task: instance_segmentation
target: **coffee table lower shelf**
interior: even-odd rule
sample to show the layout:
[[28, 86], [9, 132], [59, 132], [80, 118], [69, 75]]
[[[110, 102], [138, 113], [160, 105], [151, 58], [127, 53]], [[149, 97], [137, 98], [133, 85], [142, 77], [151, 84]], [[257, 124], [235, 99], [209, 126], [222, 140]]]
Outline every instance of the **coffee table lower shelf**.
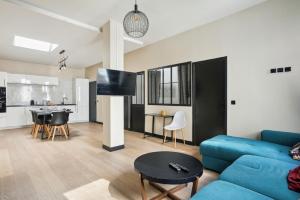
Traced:
[[[161, 193], [150, 199], [151, 200], [160, 200], [166, 198], [164, 197], [168, 197], [173, 200], [181, 200], [179, 197], [174, 194], [175, 193], [178, 191], [182, 190], [183, 188], [187, 187], [188, 183], [184, 184], [178, 185], [168, 190], [159, 185], [159, 184], [149, 181], [149, 185], [150, 185], [160, 191]], [[147, 196], [144, 181], [147, 180], [143, 178], [141, 174], [140, 176], [141, 184], [141, 190], [142, 198], [143, 200], [147, 200]], [[198, 182], [199, 178], [197, 177], [195, 181], [194, 180], [191, 193], [191, 197], [196, 193], [198, 185]]]

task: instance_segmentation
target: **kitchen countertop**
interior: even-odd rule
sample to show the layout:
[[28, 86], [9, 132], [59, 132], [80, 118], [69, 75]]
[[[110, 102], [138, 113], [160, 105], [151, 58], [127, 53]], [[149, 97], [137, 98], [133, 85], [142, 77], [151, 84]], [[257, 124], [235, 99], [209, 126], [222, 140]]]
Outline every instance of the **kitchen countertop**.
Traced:
[[52, 106], [68, 106], [77, 105], [75, 104], [60, 104], [46, 105], [37, 104], [35, 105], [8, 105], [5, 107], [37, 107]]

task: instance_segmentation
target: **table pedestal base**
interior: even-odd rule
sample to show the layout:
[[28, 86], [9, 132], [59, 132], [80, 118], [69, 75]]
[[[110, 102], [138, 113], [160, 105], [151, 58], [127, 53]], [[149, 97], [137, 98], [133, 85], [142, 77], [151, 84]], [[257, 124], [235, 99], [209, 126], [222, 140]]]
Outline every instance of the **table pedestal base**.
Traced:
[[[168, 197], [173, 200], [179, 200], [181, 199], [174, 194], [174, 193], [186, 187], [187, 187], [188, 184], [182, 184], [174, 187], [168, 190], [164, 188], [158, 184], [154, 183], [149, 181], [149, 185], [153, 186], [155, 188], [161, 192], [161, 193], [150, 199], [151, 200], [160, 200], [166, 198], [164, 197]], [[145, 187], [144, 180], [141, 176], [141, 188], [142, 198], [143, 200], [147, 200], [147, 197]], [[192, 193], [191, 191], [191, 196], [195, 194], [197, 189], [198, 183], [198, 178], [193, 182]]]

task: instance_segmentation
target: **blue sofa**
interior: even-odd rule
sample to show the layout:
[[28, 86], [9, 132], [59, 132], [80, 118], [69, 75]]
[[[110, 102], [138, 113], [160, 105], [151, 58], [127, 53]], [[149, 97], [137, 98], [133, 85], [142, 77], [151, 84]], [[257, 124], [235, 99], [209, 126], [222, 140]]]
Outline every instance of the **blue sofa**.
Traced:
[[290, 147], [300, 141], [300, 134], [295, 133], [283, 132], [266, 130], [261, 132], [261, 140], [254, 140], [243, 138], [221, 135], [212, 138], [201, 143], [200, 150], [204, 167], [221, 173], [218, 181], [214, 181], [203, 188], [195, 195], [193, 196], [192, 200], [204, 199], [211, 200], [252, 199], [296, 200], [300, 199], [300, 193], [295, 192], [288, 189], [287, 180], [288, 171], [300, 165], [300, 161], [293, 160], [289, 154]]

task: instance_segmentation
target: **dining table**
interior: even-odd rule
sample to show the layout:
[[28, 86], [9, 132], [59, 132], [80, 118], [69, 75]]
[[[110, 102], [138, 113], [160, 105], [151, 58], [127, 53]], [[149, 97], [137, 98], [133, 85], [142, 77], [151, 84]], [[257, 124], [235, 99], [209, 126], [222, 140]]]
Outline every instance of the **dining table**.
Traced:
[[[51, 116], [54, 112], [63, 112], [63, 111], [67, 113], [73, 113], [73, 111], [68, 109], [33, 109], [29, 111], [34, 112], [36, 112], [37, 116], [40, 117], [42, 116], [43, 125], [47, 124], [46, 123], [47, 116]], [[45, 133], [45, 131], [43, 127], [41, 134], [41, 140], [47, 139], [47, 137], [44, 137]]]

